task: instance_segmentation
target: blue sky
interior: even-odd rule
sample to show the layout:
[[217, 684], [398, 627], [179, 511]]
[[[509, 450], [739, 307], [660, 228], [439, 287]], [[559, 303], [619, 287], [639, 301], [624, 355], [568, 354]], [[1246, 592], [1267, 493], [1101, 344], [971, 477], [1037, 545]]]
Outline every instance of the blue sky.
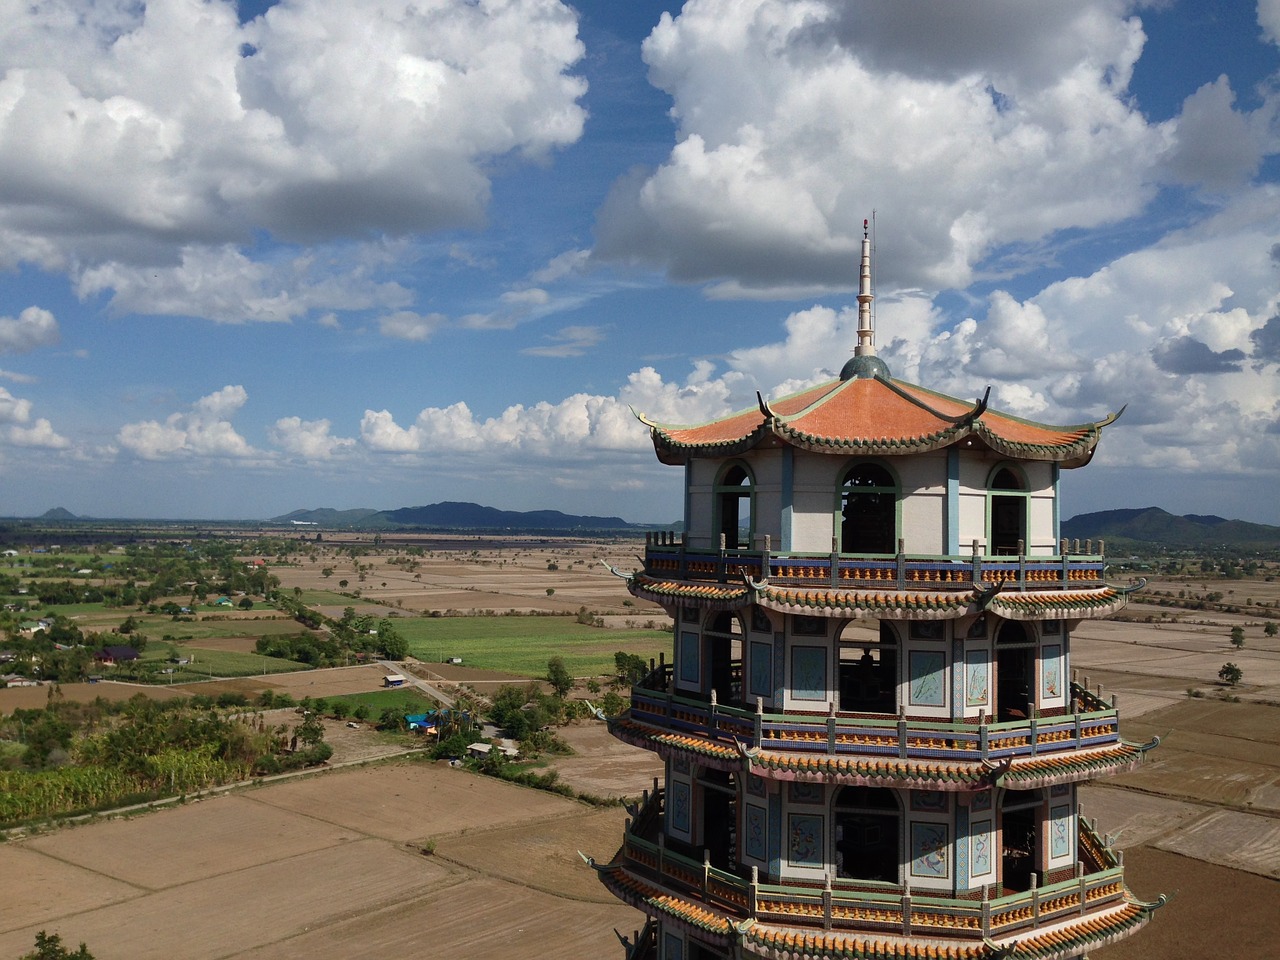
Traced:
[[834, 0], [582, 0], [365, 0], [85, 2], [0, 2], [0, 515], [34, 516], [54, 506], [96, 517], [266, 518], [308, 506], [392, 508], [454, 499], [664, 522], [679, 518], [681, 473], [659, 465], [632, 408], [666, 422], [699, 422], [833, 376], [853, 350], [860, 223], [876, 212], [876, 343], [895, 376], [966, 398], [991, 392], [1001, 410], [1054, 424], [1089, 422], [1128, 405], [1089, 467], [1063, 474], [1064, 514], [1146, 505], [1280, 524], [1280, 0], [1247, 3], [1020, 0], [841, 2]]

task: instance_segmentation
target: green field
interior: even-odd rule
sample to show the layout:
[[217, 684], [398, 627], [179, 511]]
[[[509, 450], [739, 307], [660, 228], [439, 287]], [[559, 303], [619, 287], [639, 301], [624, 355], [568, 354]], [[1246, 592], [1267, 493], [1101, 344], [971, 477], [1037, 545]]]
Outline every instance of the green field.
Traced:
[[[183, 657], [194, 656], [194, 662], [187, 665], [181, 665], [162, 663], [170, 656], [169, 643], [158, 642], [153, 645], [149, 644], [141, 658], [141, 663], [156, 664], [157, 669], [172, 668], [174, 672], [155, 679], [161, 683], [181, 683], [214, 678], [228, 678], [292, 672], [309, 669], [307, 665], [251, 653], [199, 649], [195, 651], [178, 647], [178, 655]], [[119, 672], [128, 675], [129, 667], [125, 666]]]
[[408, 641], [411, 654], [422, 661], [439, 662], [450, 657], [462, 657], [466, 666], [504, 671], [536, 677], [545, 675], [548, 661], [553, 656], [561, 657], [572, 674], [577, 677], [606, 675], [614, 671], [614, 653], [620, 650], [650, 659], [671, 648], [671, 634], [654, 630], [626, 630], [604, 629], [583, 625], [568, 617], [503, 616], [496, 617], [397, 618], [393, 621], [396, 629]]
[[[161, 637], [168, 635], [197, 643], [201, 640], [230, 637], [257, 637], [299, 633], [304, 629], [297, 621], [281, 616], [277, 618], [256, 620], [246, 619], [175, 621], [168, 617], [140, 616], [135, 614], [135, 620], [139, 625], [139, 631], [145, 635], [150, 642], [162, 643]], [[271, 610], [264, 607], [263, 617]], [[120, 641], [127, 642], [127, 636]]]

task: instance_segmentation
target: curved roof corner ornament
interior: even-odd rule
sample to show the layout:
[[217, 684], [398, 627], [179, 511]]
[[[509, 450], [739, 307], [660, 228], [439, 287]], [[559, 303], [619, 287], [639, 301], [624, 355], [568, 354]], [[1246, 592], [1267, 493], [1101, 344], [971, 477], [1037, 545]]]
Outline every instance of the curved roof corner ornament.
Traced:
[[635, 576], [635, 572], [630, 574], [624, 573], [614, 566], [601, 559], [601, 563], [612, 575], [630, 583]]
[[1000, 580], [991, 587], [984, 588], [974, 587], [974, 602], [978, 606], [979, 610], [986, 611], [990, 605], [1002, 591], [1007, 581]]
[[1138, 749], [1144, 754], [1159, 746], [1161, 742], [1161, 737], [1158, 735], [1153, 735], [1152, 739], [1147, 743], [1138, 745]]
[[1124, 586], [1115, 586], [1110, 588], [1122, 595], [1128, 595], [1141, 590], [1146, 587], [1149, 581], [1144, 577], [1138, 579], [1137, 583]]
[[967, 426], [978, 420], [988, 409], [991, 388], [988, 384], [983, 396], [977, 400], [976, 399], [974, 408], [956, 421], [957, 426]]
[[768, 403], [763, 397], [760, 391], [756, 391], [756, 395], [760, 411], [767, 420], [778, 420], [777, 414], [769, 407]]
[[990, 952], [987, 960], [1005, 960], [1013, 955], [1017, 948], [1017, 941], [1002, 946], [995, 943], [988, 938], [983, 937], [983, 944]]
[[1094, 427], [1100, 429], [1109, 425], [1117, 421], [1123, 414], [1127, 408], [1127, 403], [1116, 412], [1105, 417], [1101, 420], [1094, 423]]
[[577, 852], [580, 858], [590, 867], [598, 873], [603, 872], [605, 867], [598, 865], [593, 857], [590, 857], [584, 854], [579, 850]]
[[988, 774], [983, 778], [993, 787], [999, 787], [1011, 769], [1013, 761], [1012, 756], [996, 762], [983, 759], [982, 763]]

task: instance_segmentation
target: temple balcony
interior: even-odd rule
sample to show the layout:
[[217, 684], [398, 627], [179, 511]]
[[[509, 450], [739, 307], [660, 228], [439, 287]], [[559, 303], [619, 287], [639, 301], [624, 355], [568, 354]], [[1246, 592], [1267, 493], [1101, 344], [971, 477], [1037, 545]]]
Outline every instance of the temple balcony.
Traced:
[[744, 577], [778, 587], [930, 591], [968, 591], [999, 586], [1006, 591], [1041, 591], [1057, 589], [1078, 589], [1103, 586], [1104, 564], [1101, 541], [1098, 554], [1092, 554], [1092, 543], [1086, 544], [1086, 553], [1070, 552], [1067, 540], [1062, 541], [1059, 556], [1025, 556], [981, 555], [976, 542], [970, 554], [944, 555], [909, 555], [900, 548], [896, 555], [815, 554], [771, 551], [767, 536], [762, 550], [716, 550], [689, 548], [669, 533], [647, 536], [643, 573], [647, 578], [711, 584], [741, 585]]
[[1008, 786], [1024, 788], [1082, 780], [1137, 767], [1146, 748], [1121, 740], [1116, 708], [1077, 683], [1071, 683], [1073, 713], [1004, 722], [942, 722], [889, 715], [873, 716], [838, 713], [766, 713], [758, 702], [754, 710], [674, 693], [670, 665], [660, 664], [643, 682], [632, 688], [630, 710], [609, 722], [618, 738], [664, 755], [685, 754], [717, 769], [743, 769], [776, 780], [804, 779], [906, 785], [956, 791], [984, 789], [1000, 776]]
[[1125, 887], [1121, 859], [1087, 822], [1081, 820], [1077, 863], [1074, 869], [1061, 871], [1043, 884], [1033, 877], [1030, 889], [1010, 892], [988, 885], [965, 896], [939, 896], [894, 883], [837, 879], [811, 883], [770, 883], [755, 869], [725, 870], [712, 867], [709, 856], [669, 842], [661, 831], [665, 791], [655, 790], [627, 822], [623, 845], [607, 867], [594, 864], [604, 884], [618, 896], [652, 916], [659, 915], [732, 940], [735, 931], [747, 933], [765, 947], [776, 938], [817, 932], [848, 943], [861, 938], [925, 937], [935, 944], [947, 942], [962, 947], [1001, 944], [1032, 948], [1028, 956], [1071, 956], [1081, 945], [1094, 946], [1131, 932], [1159, 905], [1137, 903]]

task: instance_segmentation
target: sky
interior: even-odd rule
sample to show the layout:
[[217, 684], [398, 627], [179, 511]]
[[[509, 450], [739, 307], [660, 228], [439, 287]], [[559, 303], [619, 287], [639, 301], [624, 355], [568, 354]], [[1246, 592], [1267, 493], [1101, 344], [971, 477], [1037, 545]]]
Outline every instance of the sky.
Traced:
[[835, 376], [855, 347], [858, 258], [864, 218], [874, 218], [876, 347], [895, 377], [970, 400], [990, 389], [994, 408], [1058, 426], [1097, 421], [1124, 407], [1088, 467], [1062, 473], [1062, 516], [1145, 505], [1280, 525], [1280, 1], [1134, 0], [686, 0], [279, 0], [0, 0], [0, 516], [35, 516], [55, 506], [99, 518], [265, 519], [308, 507], [391, 509], [450, 500], [667, 523], [680, 519], [683, 472], [658, 464], [638, 412], [667, 423], [699, 423]]

